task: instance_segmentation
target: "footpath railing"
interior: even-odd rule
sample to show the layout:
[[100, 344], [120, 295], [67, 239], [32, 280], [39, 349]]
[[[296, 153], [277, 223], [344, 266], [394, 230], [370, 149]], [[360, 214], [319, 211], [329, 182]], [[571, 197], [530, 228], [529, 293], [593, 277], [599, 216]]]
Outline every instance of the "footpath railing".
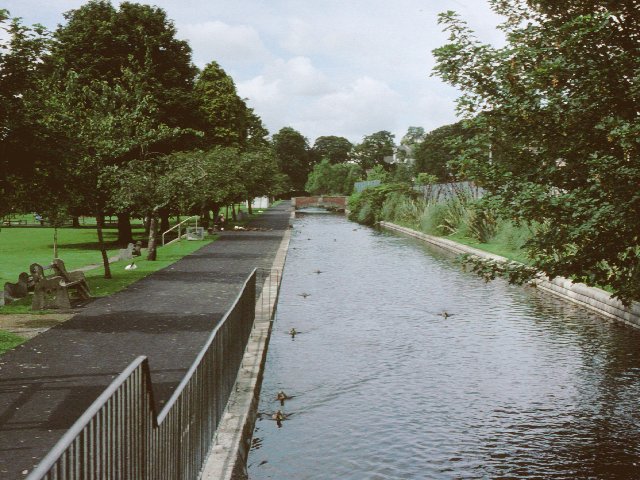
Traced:
[[274, 270], [254, 270], [246, 281], [231, 308], [211, 333], [205, 345], [170, 399], [160, 412], [156, 412], [148, 360], [142, 356], [133, 361], [110, 385], [74, 424], [27, 478], [27, 480], [58, 479], [96, 480], [111, 479], [185, 480], [198, 478], [236, 379], [257, 310], [264, 308], [270, 311], [261, 313], [272, 316], [271, 305], [256, 306], [256, 285], [274, 291], [268, 295], [277, 295], [280, 273]]
[[200, 218], [196, 215], [197, 216], [191, 216], [175, 225], [164, 232], [162, 233], [161, 238], [161, 243], [163, 247], [165, 244], [165, 235], [172, 231], [176, 229], [178, 229], [178, 235], [177, 239], [180, 239], [182, 236], [182, 225], [190, 221], [195, 218], [195, 225], [197, 229], [198, 223], [198, 218]]

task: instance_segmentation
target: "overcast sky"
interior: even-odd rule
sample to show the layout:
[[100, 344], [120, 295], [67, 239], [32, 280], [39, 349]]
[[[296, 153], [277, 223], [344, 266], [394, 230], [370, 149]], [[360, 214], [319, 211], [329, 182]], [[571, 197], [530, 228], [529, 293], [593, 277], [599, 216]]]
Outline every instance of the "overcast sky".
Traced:
[[[501, 20], [492, 13], [485, 0], [156, 0], [147, 2], [163, 8], [175, 23], [180, 38], [188, 40], [193, 50], [193, 60], [200, 68], [214, 59], [234, 78], [239, 93], [260, 116], [272, 134], [286, 126], [293, 127], [307, 137], [311, 144], [320, 135], [341, 135], [354, 142], [360, 142], [364, 136], [382, 130], [388, 130], [395, 134], [397, 143], [410, 126], [422, 126], [427, 131], [456, 121], [454, 102], [459, 92], [430, 76], [434, 61], [430, 51], [446, 42], [447, 37], [437, 23], [437, 13], [448, 10], [456, 10], [478, 34], [481, 40], [499, 44], [503, 36], [494, 28]], [[0, 6], [9, 10], [12, 16], [22, 17], [26, 24], [40, 23], [51, 29], [64, 22], [63, 13], [84, 4], [85, 0], [4, 0]]]

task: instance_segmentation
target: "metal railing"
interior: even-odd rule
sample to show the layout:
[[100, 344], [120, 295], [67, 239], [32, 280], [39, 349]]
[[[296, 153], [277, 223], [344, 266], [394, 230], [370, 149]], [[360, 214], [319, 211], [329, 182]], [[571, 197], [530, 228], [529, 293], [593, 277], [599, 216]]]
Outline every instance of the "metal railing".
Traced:
[[166, 245], [165, 244], [165, 235], [170, 232], [177, 228], [178, 230], [178, 237], [176, 238], [180, 239], [182, 235], [181, 233], [182, 227], [181, 229], [182, 224], [183, 224], [189, 221], [194, 218], [195, 218], [195, 225], [197, 229], [198, 223], [198, 216], [196, 215], [194, 216], [188, 217], [188, 218], [180, 222], [174, 226], [162, 233], [162, 246]]
[[[27, 480], [50, 480], [156, 479], [179, 480], [197, 479], [213, 441], [215, 432], [225, 409], [238, 373], [256, 313], [272, 317], [280, 279], [279, 270], [254, 270], [245, 282], [231, 308], [211, 333], [205, 345], [161, 412], [156, 413], [148, 360], [142, 356], [133, 361], [109, 386], [73, 425], [27, 478]], [[256, 305], [256, 292], [261, 289], [262, 305]]]

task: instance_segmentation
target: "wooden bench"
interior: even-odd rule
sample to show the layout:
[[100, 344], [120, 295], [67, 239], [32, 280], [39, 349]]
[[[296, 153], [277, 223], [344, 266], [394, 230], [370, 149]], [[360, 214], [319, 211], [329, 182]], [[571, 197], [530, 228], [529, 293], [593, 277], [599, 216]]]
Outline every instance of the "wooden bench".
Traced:
[[[42, 265], [35, 263], [30, 266], [30, 271], [34, 285], [34, 295], [32, 305], [32, 310], [39, 310], [51, 308], [71, 309], [70, 293], [70, 289], [74, 290], [80, 298], [85, 299], [90, 298], [90, 289], [82, 272], [67, 272], [63, 261], [59, 259], [55, 259], [51, 265], [44, 267]], [[45, 274], [45, 270], [50, 270], [51, 274]]]
[[5, 226], [14, 226], [27, 225], [27, 221], [26, 220], [18, 219], [8, 219], [6, 218], [2, 220], [2, 224]]

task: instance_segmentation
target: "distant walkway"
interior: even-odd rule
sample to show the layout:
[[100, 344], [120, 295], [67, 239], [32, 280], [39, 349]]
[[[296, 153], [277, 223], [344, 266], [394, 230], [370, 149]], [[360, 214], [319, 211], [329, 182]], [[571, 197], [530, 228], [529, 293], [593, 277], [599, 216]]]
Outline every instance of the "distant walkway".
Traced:
[[0, 357], [0, 479], [24, 479], [23, 471], [30, 471], [80, 415], [127, 365], [141, 354], [149, 357], [155, 397], [160, 407], [166, 402], [203, 345], [211, 331], [230, 306], [247, 276], [254, 267], [270, 267], [284, 232], [288, 228], [291, 205], [287, 202], [266, 211], [250, 225], [265, 230], [255, 231], [223, 232], [221, 238], [174, 264], [143, 279], [117, 294], [96, 300], [74, 318], [47, 331]]

